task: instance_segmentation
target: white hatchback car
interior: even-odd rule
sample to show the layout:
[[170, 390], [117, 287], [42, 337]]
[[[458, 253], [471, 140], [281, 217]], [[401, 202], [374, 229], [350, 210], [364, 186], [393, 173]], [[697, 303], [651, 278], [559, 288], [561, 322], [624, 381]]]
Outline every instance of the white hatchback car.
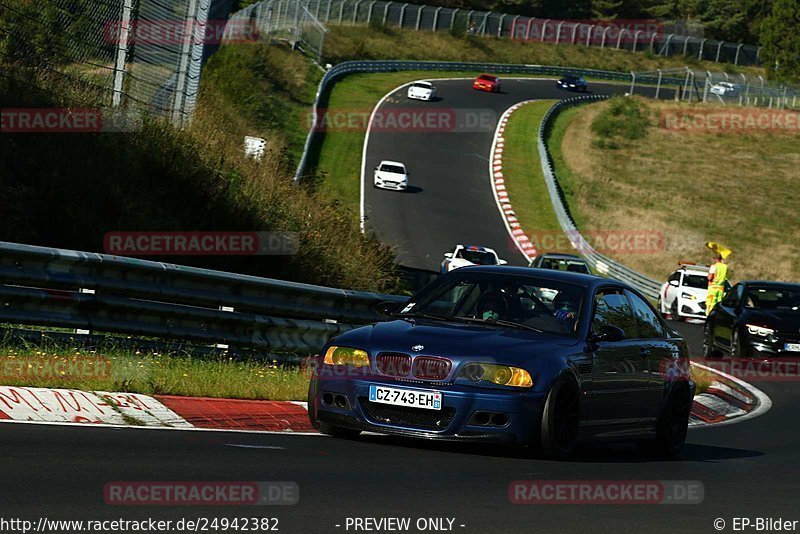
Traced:
[[706, 311], [705, 313], [709, 266], [687, 263], [681, 263], [678, 269], [670, 275], [667, 281], [661, 286], [658, 301], [658, 307], [660, 312], [665, 315], [670, 315], [673, 320], [694, 319], [706, 319]]
[[399, 162], [384, 160], [375, 168], [374, 177], [374, 187], [383, 189], [400, 191], [408, 189], [408, 173], [404, 164]]
[[418, 81], [420, 82], [415, 82], [410, 85], [407, 92], [407, 96], [409, 99], [413, 99], [425, 101], [430, 101], [434, 99], [436, 94], [436, 88], [430, 82]]
[[462, 267], [474, 265], [506, 265], [507, 261], [499, 258], [496, 252], [492, 249], [487, 247], [471, 245], [463, 245], [459, 244], [455, 248], [453, 252], [444, 253], [444, 259], [441, 265], [441, 273], [446, 273]]
[[715, 84], [709, 89], [711, 93], [719, 96], [726, 97], [733, 97], [738, 96], [740, 90], [738, 85], [730, 82], [720, 82]]

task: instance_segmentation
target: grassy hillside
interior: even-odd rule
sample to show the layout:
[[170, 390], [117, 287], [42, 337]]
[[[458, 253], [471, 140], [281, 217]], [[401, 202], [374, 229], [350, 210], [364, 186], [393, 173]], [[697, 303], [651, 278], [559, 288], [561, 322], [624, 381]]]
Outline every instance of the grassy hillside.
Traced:
[[633, 99], [629, 106], [620, 106], [613, 101], [575, 108], [559, 116], [548, 143], [555, 159], [558, 174], [569, 200], [570, 209], [582, 231], [645, 231], [663, 234], [665, 247], [655, 253], [610, 254], [627, 265], [659, 279], [664, 279], [680, 260], [707, 262], [709, 254], [703, 247], [705, 241], [718, 241], [735, 250], [730, 262], [734, 279], [757, 278], [800, 281], [800, 211], [796, 208], [800, 190], [797, 171], [800, 166], [800, 137], [796, 128], [780, 130], [698, 129], [688, 132], [663, 127], [665, 119], [687, 111], [704, 114], [741, 109], [698, 104], [691, 105]]
[[[198, 111], [191, 127], [183, 132], [157, 121], [145, 121], [141, 132], [115, 133], [2, 134], [0, 150], [0, 240], [102, 252], [104, 233], [111, 231], [183, 231], [204, 230], [297, 232], [300, 250], [292, 256], [192, 256], [150, 257], [160, 260], [312, 283], [375, 290], [393, 289], [392, 259], [385, 247], [362, 236], [357, 224], [324, 195], [293, 185], [286, 153], [292, 145], [280, 131], [263, 129], [242, 118], [241, 103], [229, 100], [213, 79], [201, 89]], [[93, 107], [93, 97], [57, 80], [35, 79], [20, 83], [6, 77], [0, 78], [0, 98], [8, 107]], [[269, 151], [262, 164], [244, 158], [242, 144], [246, 133], [269, 137]], [[266, 113], [263, 128], [270, 127]]]

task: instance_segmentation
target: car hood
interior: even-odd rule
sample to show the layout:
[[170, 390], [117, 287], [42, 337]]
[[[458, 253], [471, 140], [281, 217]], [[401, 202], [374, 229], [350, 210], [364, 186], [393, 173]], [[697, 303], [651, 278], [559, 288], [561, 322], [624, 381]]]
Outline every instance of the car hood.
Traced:
[[[414, 355], [440, 356], [452, 359], [455, 365], [463, 361], [484, 360], [513, 365], [519, 365], [531, 359], [577, 344], [578, 340], [574, 338], [523, 330], [498, 328], [476, 324], [454, 323], [413, 318], [405, 320], [393, 320], [355, 329], [338, 336], [333, 343], [365, 349], [372, 355], [385, 351], [398, 352]], [[424, 348], [412, 349], [420, 346]]]
[[471, 262], [468, 260], [461, 258], [455, 258], [450, 260], [450, 264], [451, 268], [458, 268], [475, 265], [475, 264]]
[[757, 310], [746, 310], [742, 317], [744, 323], [754, 324], [782, 331], [796, 331], [800, 330], [800, 311], [782, 310], [766, 310], [761, 309]]

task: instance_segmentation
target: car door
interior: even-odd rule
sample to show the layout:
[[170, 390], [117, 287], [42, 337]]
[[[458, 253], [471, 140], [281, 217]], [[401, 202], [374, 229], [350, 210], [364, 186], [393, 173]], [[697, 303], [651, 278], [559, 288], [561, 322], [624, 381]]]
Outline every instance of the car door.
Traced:
[[669, 311], [673, 302], [678, 296], [678, 292], [680, 289], [682, 275], [681, 271], [675, 271], [668, 279], [665, 293], [663, 301], [665, 310]]
[[668, 331], [649, 304], [642, 297], [628, 290], [624, 291], [631, 304], [636, 318], [638, 336], [635, 340], [639, 347], [639, 353], [646, 365], [646, 371], [648, 382], [647, 394], [642, 398], [645, 410], [645, 417], [654, 418], [658, 416], [663, 390], [664, 375], [675, 365], [680, 355], [675, 346], [668, 338]]
[[593, 334], [602, 333], [606, 324], [618, 328], [624, 333], [623, 339], [613, 341], [601, 340], [591, 343], [593, 351], [593, 375], [592, 398], [590, 406], [592, 425], [615, 426], [632, 423], [647, 417], [649, 412], [644, 401], [648, 396], [649, 380], [647, 358], [641, 354], [641, 344], [637, 342], [638, 334], [635, 315], [622, 287], [602, 287], [596, 293], [594, 299], [594, 309], [592, 323]]
[[736, 284], [714, 308], [708, 319], [709, 322], [708, 327], [715, 345], [726, 350], [730, 350], [733, 330], [736, 323], [745, 290], [744, 284]]

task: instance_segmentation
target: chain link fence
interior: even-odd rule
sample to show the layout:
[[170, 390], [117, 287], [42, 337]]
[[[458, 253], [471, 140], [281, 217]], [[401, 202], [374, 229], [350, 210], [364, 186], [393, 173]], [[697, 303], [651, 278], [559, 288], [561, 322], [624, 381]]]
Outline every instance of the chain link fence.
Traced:
[[307, 7], [307, 3], [295, 0], [265, 0], [249, 6], [231, 15], [229, 23], [225, 33], [225, 41], [230, 42], [237, 40], [236, 29], [242, 27], [252, 27], [257, 34], [263, 38], [267, 38], [284, 40], [318, 61], [322, 58], [322, 54], [325, 36], [328, 30]]
[[26, 0], [0, 0], [0, 61], [3, 65], [2, 76], [37, 84], [45, 77], [56, 76], [75, 83], [78, 90], [91, 92], [94, 101], [99, 105], [140, 111], [170, 119], [177, 126], [183, 126], [189, 119], [194, 109], [199, 82], [204, 46], [209, 42], [208, 13], [213, 0], [40, 0], [33, 2]]
[[664, 57], [675, 56], [746, 66], [759, 64], [759, 50], [757, 46], [719, 41], [696, 35], [696, 29], [679, 23], [658, 21], [628, 21], [624, 24], [605, 23], [601, 21], [580, 21], [541, 19], [500, 13], [375, 0], [303, 0], [301, 5], [323, 24], [375, 24], [415, 30], [458, 32], [518, 40], [546, 42], [557, 44], [572, 44], [637, 51], [649, 50], [653, 53]]

